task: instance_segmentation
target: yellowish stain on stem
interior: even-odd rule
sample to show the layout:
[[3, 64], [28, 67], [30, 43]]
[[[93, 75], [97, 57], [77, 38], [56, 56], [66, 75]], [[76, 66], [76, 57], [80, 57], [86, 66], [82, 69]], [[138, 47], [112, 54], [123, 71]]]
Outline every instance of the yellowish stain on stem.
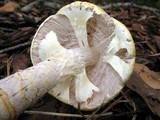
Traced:
[[5, 109], [8, 114], [10, 119], [13, 117], [13, 112], [15, 114], [17, 112], [15, 108], [12, 104], [10, 100], [9, 99], [8, 95], [5, 91], [1, 90], [0, 91], [0, 99], [1, 103], [5, 108]]

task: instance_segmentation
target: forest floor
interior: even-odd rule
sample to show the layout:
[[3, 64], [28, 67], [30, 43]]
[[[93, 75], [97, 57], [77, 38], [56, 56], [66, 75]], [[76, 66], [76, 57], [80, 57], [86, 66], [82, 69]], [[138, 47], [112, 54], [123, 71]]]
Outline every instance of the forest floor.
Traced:
[[[32, 65], [29, 54], [30, 54], [30, 48], [31, 42], [36, 31], [39, 26], [47, 17], [56, 13], [56, 11], [64, 5], [71, 2], [68, 1], [66, 2], [63, 1], [56, 4], [49, 2], [40, 2], [34, 3], [34, 6], [29, 5], [30, 1], [25, 0], [18, 3], [9, 2], [9, 3], [0, 2], [1, 7], [0, 8], [0, 79], [1, 79], [14, 73], [18, 70], [27, 68]], [[115, 4], [111, 6], [107, 6], [103, 4], [102, 7], [109, 15], [117, 19], [126, 25], [130, 31], [133, 37], [135, 43], [136, 49], [136, 63], [142, 64], [146, 66], [153, 71], [158, 74], [160, 73], [160, 11], [156, 9], [152, 9], [147, 7], [130, 4]], [[156, 99], [152, 98], [153, 105], [151, 107], [144, 98], [144, 96], [137, 91], [136, 92], [132, 91], [128, 84], [124, 89], [116, 98], [106, 105], [101, 108], [97, 113], [101, 114], [103, 113], [112, 112], [112, 114], [104, 117], [91, 118], [91, 119], [104, 120], [154, 120], [159, 119], [160, 112], [153, 108], [157, 99], [160, 108], [160, 94]], [[28, 110], [42, 111], [49, 112], [77, 114], [91, 114], [91, 112], [84, 112], [80, 113], [80, 111], [53, 98], [50, 95], [46, 94], [37, 104]], [[23, 113], [25, 114], [20, 115], [19, 120], [49, 120], [53, 119], [62, 120], [75, 120], [86, 119], [84, 118], [77, 118], [56, 116], [52, 116], [32, 114], [27, 114]], [[158, 90], [160, 90], [160, 85]], [[150, 88], [151, 90], [155, 88]]]

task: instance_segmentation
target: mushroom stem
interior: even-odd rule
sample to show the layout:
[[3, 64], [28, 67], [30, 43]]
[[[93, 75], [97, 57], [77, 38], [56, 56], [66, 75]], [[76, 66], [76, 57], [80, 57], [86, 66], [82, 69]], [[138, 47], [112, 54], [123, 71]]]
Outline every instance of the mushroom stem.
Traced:
[[[77, 49], [74, 49], [70, 50], [66, 50], [65, 52], [61, 52], [56, 54], [50, 58], [34, 66], [22, 71], [19, 71], [12, 75], [1, 80], [0, 81], [0, 120], [5, 120], [12, 119], [19, 115], [20, 114], [27, 108], [35, 103], [40, 98], [58, 83], [62, 78], [67, 76], [70, 75], [74, 75], [79, 74], [86, 65], [91, 65], [95, 63], [96, 62], [93, 62], [94, 58], [93, 54], [89, 49], [85, 50]], [[92, 64], [89, 63], [91, 62]]]

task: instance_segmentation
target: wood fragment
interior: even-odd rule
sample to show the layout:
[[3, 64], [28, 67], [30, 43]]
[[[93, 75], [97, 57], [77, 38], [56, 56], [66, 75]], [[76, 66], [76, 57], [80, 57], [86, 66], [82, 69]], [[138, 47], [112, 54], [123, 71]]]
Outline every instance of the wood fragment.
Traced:
[[57, 4], [59, 3], [49, 2], [45, 1], [44, 4], [44, 6], [49, 7], [56, 9], [60, 9], [63, 5]]
[[[120, 101], [123, 97], [122, 95], [121, 97], [120, 97], [117, 99], [107, 107], [102, 111], [100, 115], [101, 115], [107, 112]], [[94, 120], [95, 120], [99, 117], [101, 116], [98, 116], [93, 119]]]
[[0, 50], [0, 54], [8, 52], [12, 50], [13, 50], [23, 47], [31, 45], [31, 41], [26, 41], [28, 42], [23, 43], [13, 46], [6, 48]]
[[27, 5], [21, 8], [21, 11], [24, 12], [29, 12], [35, 5], [39, 4], [42, 0], [38, 0], [34, 1]]
[[155, 88], [157, 89], [153, 88], [157, 86], [159, 85], [160, 85], [160, 84], [154, 84], [154, 86], [152, 85], [147, 84], [143, 79], [142, 81], [143, 77], [142, 79], [137, 72], [134, 72], [132, 75], [130, 80], [128, 81], [127, 86], [132, 90], [138, 93], [144, 100], [152, 112], [157, 115], [160, 116], [160, 98], [159, 89]]
[[149, 55], [147, 56], [154, 57], [160, 56], [160, 53], [158, 53]]
[[10, 74], [10, 66], [11, 62], [8, 58], [6, 62], [7, 70], [7, 76], [11, 75]]

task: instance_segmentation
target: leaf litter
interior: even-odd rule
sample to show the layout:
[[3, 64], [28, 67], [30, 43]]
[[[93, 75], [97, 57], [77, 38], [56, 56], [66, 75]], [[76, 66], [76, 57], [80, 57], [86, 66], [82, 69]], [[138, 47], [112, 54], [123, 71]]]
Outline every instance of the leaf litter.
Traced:
[[[97, 113], [102, 114], [108, 112], [113, 112], [113, 114], [108, 116], [91, 118], [92, 119], [110, 119], [114, 120], [119, 119], [130, 119], [134, 118], [138, 120], [145, 119], [152, 119], [150, 120], [158, 119], [160, 115], [160, 92], [159, 94], [160, 86], [160, 17], [152, 11], [137, 7], [127, 6], [123, 6], [123, 3], [122, 6], [113, 7], [112, 5], [106, 12], [126, 25], [130, 31], [132, 35], [135, 42], [136, 48], [136, 63], [134, 71], [127, 85], [121, 93], [113, 100], [108, 104], [102, 107]], [[35, 32], [41, 23], [50, 15], [54, 14], [58, 10], [57, 6], [44, 7], [45, 2], [40, 2], [34, 6], [30, 7], [29, 12], [25, 11], [22, 12], [20, 8], [21, 8], [30, 3], [26, 0], [25, 2], [19, 3], [11, 2], [7, 3], [3, 3], [0, 8], [0, 73], [0, 78], [3, 78], [19, 70], [24, 69], [31, 66], [29, 55], [30, 44]], [[35, 106], [28, 109], [33, 110], [54, 112], [78, 114], [91, 114], [91, 112], [80, 112], [72, 107], [62, 103], [46, 94]], [[55, 116], [36, 115], [32, 115], [22, 114], [19, 118], [19, 120], [30, 120], [34, 119], [38, 120], [47, 119], [69, 120], [76, 119], [78, 120], [82, 118], [70, 118]], [[65, 2], [60, 2], [61, 7], [69, 1]], [[134, 103], [135, 107], [130, 102], [130, 101]], [[121, 102], [125, 100], [129, 102]]]

